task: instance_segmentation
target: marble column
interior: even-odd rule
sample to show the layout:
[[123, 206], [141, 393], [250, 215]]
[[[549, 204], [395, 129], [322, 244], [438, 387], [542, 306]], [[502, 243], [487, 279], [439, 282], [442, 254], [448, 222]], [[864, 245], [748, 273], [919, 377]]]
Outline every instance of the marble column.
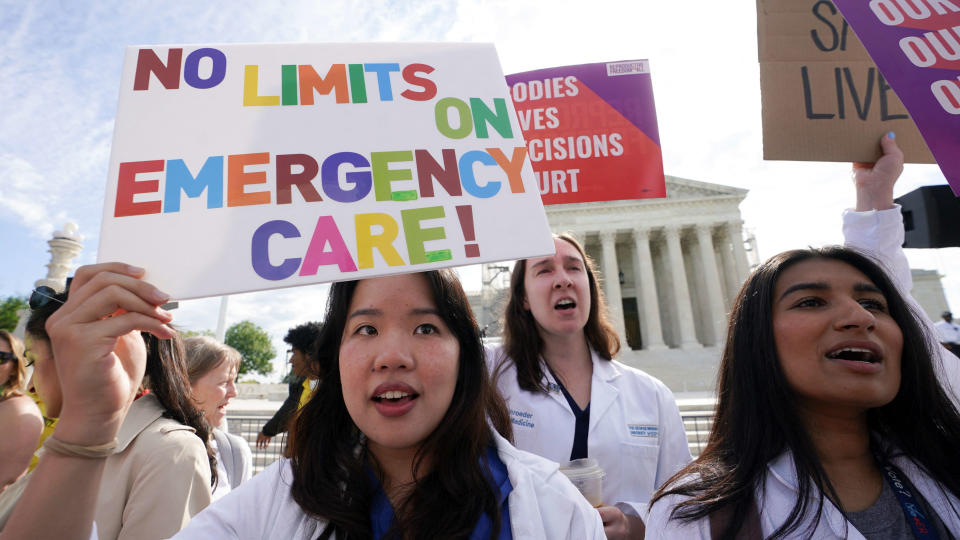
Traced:
[[635, 245], [635, 285], [641, 316], [640, 324], [642, 340], [644, 350], [654, 350], [667, 348], [663, 339], [655, 277], [649, 243], [649, 229], [638, 229], [633, 230]]
[[670, 272], [673, 278], [673, 297], [677, 314], [680, 338], [680, 349], [693, 349], [701, 347], [696, 338], [690, 293], [686, 277], [686, 272], [682, 254], [679, 236], [681, 231], [675, 226], [665, 228], [666, 242]]
[[619, 269], [616, 259], [615, 241], [616, 231], [602, 231], [600, 235], [602, 252], [602, 267], [604, 290], [607, 301], [609, 314], [621, 340], [626, 339], [625, 327], [623, 313], [621, 292], [619, 278]]
[[733, 247], [734, 259], [737, 268], [738, 282], [743, 283], [746, 279], [749, 272], [749, 266], [743, 240], [742, 227], [742, 223], [738, 221], [727, 222], [727, 229]]
[[701, 264], [703, 268], [706, 287], [709, 320], [713, 344], [720, 345], [724, 338], [724, 324], [726, 317], [721, 284], [712, 239], [711, 226], [703, 224], [697, 224], [696, 229]]
[[732, 250], [729, 231], [726, 227], [721, 226], [718, 242], [715, 247], [719, 247], [720, 259], [724, 273], [726, 289], [725, 304], [728, 309], [732, 305], [742, 283], [739, 279], [737, 269]]

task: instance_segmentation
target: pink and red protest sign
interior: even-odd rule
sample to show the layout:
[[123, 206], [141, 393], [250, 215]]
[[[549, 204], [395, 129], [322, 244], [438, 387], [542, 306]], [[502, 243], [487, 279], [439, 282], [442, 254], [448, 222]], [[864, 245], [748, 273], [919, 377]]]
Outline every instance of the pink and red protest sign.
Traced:
[[128, 48], [125, 59], [98, 253], [99, 261], [120, 260], [146, 268], [148, 279], [177, 299], [183, 299], [351, 279], [551, 254], [553, 243], [522, 135], [494, 46], [487, 44], [374, 44], [207, 45]]
[[647, 59], [616, 62], [588, 64], [544, 69], [509, 75], [507, 80], [527, 145], [528, 153], [544, 204], [558, 204], [665, 197], [664, 173], [649, 66]]
[[833, 0], [911, 115], [949, 183], [955, 195], [960, 196], [960, 0]]

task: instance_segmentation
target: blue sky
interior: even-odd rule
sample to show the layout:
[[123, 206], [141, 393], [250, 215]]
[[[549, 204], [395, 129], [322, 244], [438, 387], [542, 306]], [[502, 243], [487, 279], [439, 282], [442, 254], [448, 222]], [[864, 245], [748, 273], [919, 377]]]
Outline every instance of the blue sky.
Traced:
[[[76, 262], [83, 265], [95, 259], [124, 47], [131, 45], [192, 43], [342, 41], [480, 41], [496, 43], [505, 73], [569, 64], [639, 58], [650, 58], [666, 174], [746, 188], [751, 192], [741, 207], [747, 228], [755, 232], [763, 258], [793, 247], [840, 242], [839, 214], [854, 197], [847, 163], [764, 162], [761, 158], [760, 90], [756, 46], [756, 15], [754, 2], [553, 1], [549, 2], [481, 0], [447, 1], [297, 1], [275, 2], [223, 1], [193, 2], [93, 1], [85, 2], [0, 0], [0, 244], [4, 263], [0, 273], [0, 296], [29, 293], [34, 281], [46, 275], [47, 239], [68, 220], [78, 223], [86, 247]], [[288, 326], [321, 316], [326, 287], [242, 294], [231, 298], [227, 324], [250, 318], [268, 330], [277, 344]], [[960, 247], [934, 251], [908, 250], [912, 266], [940, 270], [951, 306], [960, 311]], [[197, 330], [216, 327], [218, 299], [186, 301], [176, 315], [179, 325]], [[897, 196], [923, 185], [945, 183], [936, 166], [910, 165], [898, 185]]]

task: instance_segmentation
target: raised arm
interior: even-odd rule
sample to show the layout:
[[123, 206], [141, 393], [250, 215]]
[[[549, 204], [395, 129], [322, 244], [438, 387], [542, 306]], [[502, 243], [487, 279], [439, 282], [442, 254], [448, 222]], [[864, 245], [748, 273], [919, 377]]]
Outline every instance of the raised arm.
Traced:
[[891, 132], [880, 140], [884, 155], [874, 164], [854, 163], [853, 177], [856, 193], [856, 208], [845, 212], [843, 218], [843, 231], [846, 245], [864, 251], [880, 262], [918, 317], [928, 338], [930, 350], [935, 354], [934, 362], [941, 382], [956, 404], [960, 408], [960, 362], [939, 343], [936, 330], [912, 295], [912, 275], [902, 246], [904, 241], [904, 229], [900, 207], [893, 202], [893, 187], [903, 169], [903, 154], [897, 146]]
[[[138, 331], [146, 331], [162, 339], [173, 338], [174, 332], [167, 324], [173, 317], [158, 307], [170, 298], [142, 279], [145, 270], [120, 263], [105, 263], [80, 268], [75, 275], [67, 302], [46, 323], [63, 397], [63, 411], [54, 432], [46, 442], [46, 450], [0, 538], [33, 538], [88, 539], [92, 528], [99, 484], [107, 456], [115, 445], [117, 433], [143, 377], [146, 359], [145, 345]], [[52, 511], [56, 513], [56, 519], [49, 519]]]
[[893, 133], [884, 136], [880, 142], [884, 155], [875, 163], [854, 163], [852, 174], [856, 193], [855, 209], [844, 212], [843, 231], [846, 245], [869, 253], [883, 265], [902, 293], [908, 295], [912, 286], [909, 264], [902, 249], [904, 233], [900, 208], [893, 202], [893, 188], [903, 169], [903, 154], [896, 144]]

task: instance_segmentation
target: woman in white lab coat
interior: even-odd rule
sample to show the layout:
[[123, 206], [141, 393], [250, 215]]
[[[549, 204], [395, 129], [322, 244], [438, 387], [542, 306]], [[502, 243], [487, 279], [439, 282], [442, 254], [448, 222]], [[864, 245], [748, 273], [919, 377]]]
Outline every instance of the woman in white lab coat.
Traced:
[[743, 286], [732, 311], [717, 391], [719, 400], [708, 445], [698, 459], [670, 480], [653, 499], [648, 525], [648, 538], [721, 539], [746, 538], [851, 538], [960, 537], [960, 462], [957, 458], [957, 443], [960, 439], [960, 414], [952, 403], [941, 363], [945, 356], [909, 297], [909, 270], [902, 252], [903, 228], [899, 209], [892, 202], [893, 183], [902, 169], [902, 155], [889, 137], [882, 140], [885, 155], [873, 168], [856, 170], [857, 211], [844, 214], [846, 243], [867, 249], [881, 264], [850, 248], [831, 247], [783, 252], [759, 266]]
[[642, 538], [645, 507], [656, 488], [691, 460], [679, 411], [670, 391], [658, 380], [641, 371], [612, 360], [620, 348], [619, 338], [609, 319], [593, 265], [573, 236], [561, 235], [554, 238], [555, 255], [518, 261], [511, 275], [511, 294], [505, 313], [504, 342], [502, 348], [488, 351], [488, 358], [498, 389], [509, 407], [516, 447], [559, 462], [588, 457], [597, 460], [606, 473], [603, 483], [603, 504], [599, 509], [608, 538]]
[[354, 538], [603, 539], [602, 526], [598, 516], [553, 463], [513, 448], [507, 441], [511, 428], [502, 402], [489, 382], [479, 332], [460, 283], [451, 269], [332, 284], [324, 325], [313, 353], [321, 382], [310, 401], [299, 412], [292, 429], [288, 459], [275, 464], [201, 514], [176, 538], [304, 538]]

